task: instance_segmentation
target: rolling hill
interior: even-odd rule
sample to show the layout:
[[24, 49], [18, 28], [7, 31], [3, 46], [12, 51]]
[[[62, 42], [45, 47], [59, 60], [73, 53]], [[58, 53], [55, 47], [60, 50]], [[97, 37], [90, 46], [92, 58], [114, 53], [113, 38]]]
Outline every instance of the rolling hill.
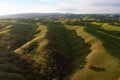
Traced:
[[82, 25], [69, 25], [64, 22], [50, 21], [41, 21], [33, 19], [2, 19], [4, 20], [0, 20], [0, 79], [3, 80], [119, 80], [120, 76], [120, 53], [120, 26], [113, 25], [109, 23], [101, 22], [87, 22], [85, 27]]

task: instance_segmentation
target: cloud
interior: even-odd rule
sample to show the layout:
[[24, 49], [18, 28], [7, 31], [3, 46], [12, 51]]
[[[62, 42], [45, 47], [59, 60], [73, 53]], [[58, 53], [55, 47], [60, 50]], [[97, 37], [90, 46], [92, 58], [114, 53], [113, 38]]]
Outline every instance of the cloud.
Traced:
[[92, 6], [99, 7], [120, 7], [120, 3], [95, 3], [91, 4]]
[[71, 12], [76, 13], [120, 13], [120, 0], [113, 0], [115, 1], [111, 0], [98, 0], [100, 1], [96, 0], [82, 0], [84, 1], [76, 0], [72, 0], [68, 3], [65, 3], [58, 7], [60, 8], [56, 9], [60, 12], [61, 11], [62, 12], [73, 13]]
[[38, 0], [44, 2], [50, 2], [55, 1], [57, 0]]
[[1, 0], [0, 3], [0, 11], [1, 9], [0, 15], [5, 14], [21, 13], [33, 12], [33, 13], [37, 12], [38, 13], [52, 13], [56, 12], [63, 13], [80, 13], [78, 14], [87, 13], [120, 13], [120, 0], [22, 0], [18, 2], [17, 0], [9, 1], [11, 0], [3, 0], [3, 1]]
[[55, 12], [53, 8], [43, 7], [38, 8], [40, 7], [34, 7], [32, 8], [26, 12], [32, 13], [30, 12], [39, 13], [54, 13]]
[[55, 10], [59, 12], [70, 13], [70, 12], [73, 13], [78, 11], [78, 9], [77, 8], [73, 8], [75, 7], [68, 4], [64, 4], [64, 3], [60, 6], [58, 6], [60, 7]]

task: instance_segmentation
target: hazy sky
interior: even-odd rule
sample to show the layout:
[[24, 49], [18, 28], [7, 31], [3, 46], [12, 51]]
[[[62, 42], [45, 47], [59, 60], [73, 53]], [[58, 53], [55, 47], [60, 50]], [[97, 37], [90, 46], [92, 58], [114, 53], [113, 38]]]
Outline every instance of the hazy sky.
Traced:
[[81, 13], [79, 14], [86, 13], [120, 13], [120, 0], [0, 0], [0, 15], [10, 14], [21, 13], [55, 13], [53, 12], [62, 13]]

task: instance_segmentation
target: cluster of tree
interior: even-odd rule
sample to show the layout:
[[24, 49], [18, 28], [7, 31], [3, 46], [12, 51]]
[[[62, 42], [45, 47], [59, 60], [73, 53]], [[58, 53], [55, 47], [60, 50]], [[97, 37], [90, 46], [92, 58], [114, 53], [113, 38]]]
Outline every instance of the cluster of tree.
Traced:
[[14, 53], [10, 53], [6, 56], [8, 57], [8, 61], [11, 63], [15, 64], [20, 70], [19, 72], [15, 72], [14, 70], [14, 73], [18, 73], [24, 76], [25, 80], [41, 80], [41, 77], [39, 72], [41, 68], [39, 64], [34, 63], [34, 61], [33, 60], [26, 57], [23, 57]]
[[34, 49], [38, 47], [38, 46], [37, 42], [32, 42], [34, 43], [28, 44], [30, 45], [24, 48], [23, 49], [22, 54], [27, 54], [34, 50]]
[[47, 55], [46, 59], [47, 59], [46, 65], [39, 64], [35, 63], [36, 62], [31, 59], [25, 56], [21, 56], [14, 53], [11, 53], [6, 56], [10, 58], [8, 58], [10, 63], [16, 64], [18, 67], [19, 69], [20, 67], [20, 71], [16, 71], [16, 72], [14, 70], [14, 73], [17, 73], [22, 74], [25, 78], [25, 80], [60, 80], [62, 79], [72, 71], [72, 67], [73, 69], [71, 62], [67, 59], [60, 53], [56, 51], [53, 52], [45, 54]]
[[72, 72], [72, 66], [71, 62], [67, 59], [66, 60], [65, 56], [60, 53], [56, 51], [50, 53], [48, 53], [47, 60], [48, 58], [47, 63], [46, 69], [45, 67], [41, 72], [43, 79], [44, 80], [62, 80], [66, 75], [70, 73], [71, 70]]

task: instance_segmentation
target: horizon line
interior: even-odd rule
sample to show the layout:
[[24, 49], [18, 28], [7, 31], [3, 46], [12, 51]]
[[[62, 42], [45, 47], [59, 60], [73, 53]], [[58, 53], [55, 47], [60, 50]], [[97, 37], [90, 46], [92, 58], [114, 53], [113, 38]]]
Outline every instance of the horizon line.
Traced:
[[15, 13], [11, 14], [13, 13], [9, 14], [4, 14], [0, 15], [1, 16], [6, 16], [13, 15], [26, 14], [77, 14], [75, 15], [79, 14], [77, 15], [82, 14], [80, 15], [85, 14], [87, 15], [88, 14], [88, 15], [92, 14], [90, 15], [95, 14], [120, 14], [120, 13], [72, 13], [59, 12], [53, 12], [45, 13], [47, 12], [40, 13], [42, 12], [38, 13], [40, 12], [28, 12], [24, 13]]

